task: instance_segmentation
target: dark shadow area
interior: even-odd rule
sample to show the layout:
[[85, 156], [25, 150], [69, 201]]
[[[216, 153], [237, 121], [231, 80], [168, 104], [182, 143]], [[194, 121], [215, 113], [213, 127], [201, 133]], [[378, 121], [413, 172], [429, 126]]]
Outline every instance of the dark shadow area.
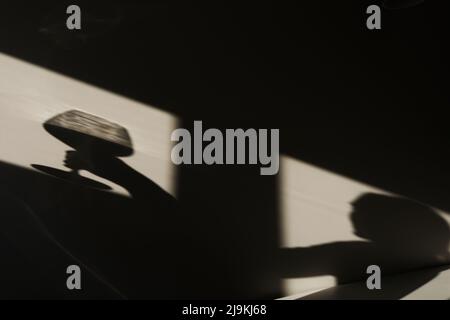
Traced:
[[[66, 164], [70, 168], [86, 169], [125, 188], [130, 193], [131, 198], [71, 183], [43, 174], [4, 163], [0, 164], [1, 189], [6, 191], [1, 192], [0, 233], [5, 249], [2, 253], [1, 278], [2, 282], [1, 297], [8, 298], [153, 298], [157, 299], [177, 297], [176, 281], [175, 277], [179, 272], [175, 263], [178, 251], [185, 249], [178, 237], [177, 213], [175, 199], [150, 180], [131, 168], [118, 158], [92, 156], [89, 168], [81, 156], [73, 151], [67, 155]], [[72, 264], [80, 265], [83, 273], [83, 291], [71, 292], [66, 289], [66, 267]]]
[[[89, 298], [100, 299], [121, 299], [126, 298], [97, 271], [92, 269], [81, 261], [68, 250], [53, 236], [28, 204], [8, 191], [4, 190], [2, 185], [0, 189], [0, 218], [1, 224], [0, 231], [1, 263], [0, 269], [1, 273], [0, 277], [2, 285], [0, 292], [0, 299], [85, 299]], [[81, 266], [81, 284], [82, 291], [72, 292], [66, 288], [67, 277], [66, 270], [71, 265]]]
[[[399, 299], [425, 284], [438, 275], [437, 271], [424, 272], [409, 278], [409, 280], [383, 286], [383, 290], [368, 291], [364, 280], [369, 276], [365, 273], [369, 265], [377, 265], [381, 268], [383, 277], [390, 275], [431, 267], [435, 267], [447, 264], [450, 258], [449, 246], [450, 242], [450, 229], [446, 220], [429, 207], [407, 199], [369, 193], [361, 196], [353, 202], [353, 210], [350, 216], [354, 229], [354, 233], [367, 241], [353, 241], [329, 243], [305, 248], [283, 249], [280, 260], [283, 275], [289, 278], [318, 276], [323, 275], [332, 275], [337, 278], [338, 284], [347, 284], [359, 281], [363, 281], [362, 285], [354, 285], [355, 291], [346, 290], [341, 288], [330, 289], [331, 297], [362, 299], [366, 298]], [[342, 296], [333, 293], [337, 292], [342, 292]], [[319, 292], [316, 297], [321, 297]]]
[[[166, 1], [116, 1], [105, 6], [91, 1], [79, 1], [86, 24], [81, 32], [68, 34], [64, 28], [68, 1], [7, 1], [0, 13], [0, 51], [83, 81], [172, 112], [181, 119], [180, 126], [190, 127], [193, 120], [203, 120], [207, 126], [218, 128], [280, 128], [281, 152], [361, 181], [449, 210], [450, 174], [447, 132], [447, 118], [441, 110], [447, 105], [448, 49], [443, 45], [448, 37], [447, 14], [449, 4], [428, 1], [419, 7], [383, 13], [383, 31], [370, 34], [365, 28], [365, 9], [375, 1], [364, 0], [359, 2], [313, 1], [278, 4], [274, 1], [260, 1], [257, 6], [231, 3], [197, 4]], [[196, 166], [180, 168], [177, 186], [181, 209], [170, 215], [173, 199], [146, 178], [116, 158], [105, 159], [103, 176], [127, 188], [133, 199], [65, 183], [51, 177], [4, 164], [5, 184], [39, 213], [50, 230], [73, 251], [100, 265], [107, 279], [116, 279], [117, 286], [129, 297], [167, 296], [235, 298], [276, 297], [280, 292], [279, 275], [274, 267], [279, 242], [278, 222], [279, 204], [277, 177], [260, 177], [257, 168]], [[176, 275], [183, 291], [171, 292], [175, 286], [162, 284]], [[144, 252], [157, 252], [163, 259], [152, 259], [151, 254], [140, 256]], [[149, 274], [135, 287], [135, 283], [142, 274]], [[98, 252], [103, 252], [105, 257], [96, 262]], [[176, 273], [168, 272], [174, 266], [180, 266]]]
[[[179, 223], [186, 231], [186, 241], [193, 250], [185, 251], [179, 258], [179, 264], [186, 265], [187, 276], [182, 279], [184, 296], [202, 299], [252, 299], [256, 298], [273, 299], [282, 296], [281, 280], [276, 268], [276, 258], [279, 247], [279, 228], [277, 184], [277, 176], [260, 176], [260, 166], [238, 165], [224, 165], [220, 166], [194, 165], [196, 166], [180, 166], [177, 183], [177, 198], [183, 211]], [[203, 127], [205, 131], [208, 127], [223, 129], [218, 123], [206, 122]], [[193, 131], [193, 121], [185, 121], [178, 125]], [[252, 127], [250, 122], [242, 127]], [[235, 122], [236, 128], [240, 126]]]
[[422, 3], [425, 0], [385, 0], [382, 2], [384, 7], [388, 9], [392, 9], [396, 10], [401, 9], [412, 7]]
[[[78, 1], [83, 10], [84, 28], [79, 32], [67, 32], [65, 28], [65, 10], [70, 1], [41, 1], [37, 3], [9, 0], [0, 14], [0, 51], [83, 81], [172, 112], [184, 120], [196, 118], [230, 127], [239, 119], [250, 124], [257, 118], [261, 127], [281, 129], [282, 152], [360, 181], [449, 210], [450, 173], [445, 110], [447, 100], [448, 48], [444, 45], [448, 35], [448, 27], [445, 22], [449, 3], [426, 1], [417, 6], [399, 10], [383, 10], [382, 31], [370, 32], [365, 28], [366, 6], [386, 2], [365, 0], [357, 2], [322, 1], [281, 4], [271, 1], [261, 1], [258, 6], [228, 3], [212, 4], [197, 4], [166, 1], [116, 1], [107, 3], [87, 1]], [[389, 1], [396, 5], [405, 1]]]
[[[77, 184], [40, 173], [6, 164], [0, 165], [1, 187], [8, 193], [2, 193], [0, 235], [6, 239], [1, 245], [9, 249], [2, 252], [2, 261], [9, 261], [0, 268], [2, 281], [8, 284], [2, 287], [1, 295], [6, 298], [138, 298], [252, 298], [256, 297], [275, 298], [281, 295], [274, 257], [277, 249], [277, 225], [273, 195], [275, 178], [258, 178], [259, 168], [208, 170], [197, 168], [183, 170], [180, 179], [197, 179], [204, 188], [192, 188], [189, 193], [182, 192], [179, 203], [150, 180], [115, 157], [106, 157], [102, 154], [90, 154], [90, 163], [86, 162], [84, 156], [72, 150], [66, 153], [65, 165], [71, 169], [86, 170], [124, 187], [130, 193], [131, 198]], [[83, 292], [79, 294], [65, 289], [65, 268], [72, 264], [80, 265], [83, 271]], [[23, 270], [37, 270], [31, 275], [23, 276]], [[217, 187], [218, 178], [223, 183]]]

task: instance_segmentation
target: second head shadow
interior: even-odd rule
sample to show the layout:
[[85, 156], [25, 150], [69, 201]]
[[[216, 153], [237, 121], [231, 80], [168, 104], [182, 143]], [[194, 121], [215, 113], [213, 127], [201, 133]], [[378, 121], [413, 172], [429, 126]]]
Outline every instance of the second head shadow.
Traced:
[[[365, 284], [367, 266], [377, 265], [381, 268], [383, 275], [390, 275], [423, 269], [423, 268], [441, 266], [450, 262], [449, 246], [450, 242], [450, 230], [448, 222], [432, 208], [417, 202], [404, 198], [372, 193], [365, 193], [352, 202], [353, 209], [350, 215], [355, 235], [363, 239], [359, 241], [347, 241], [327, 243], [313, 246], [287, 249], [282, 249], [281, 256], [281, 271], [283, 277], [295, 278], [331, 275], [335, 277], [338, 284], [347, 284], [361, 281]], [[423, 277], [419, 276], [413, 281], [401, 285], [383, 289], [381, 298], [394, 299], [401, 298], [436, 277], [438, 273], [426, 272]], [[366, 298], [361, 292], [367, 293], [368, 298], [376, 295], [380, 299], [380, 292], [371, 293], [367, 290], [358, 290], [352, 298]], [[334, 290], [333, 299], [340, 299]], [[347, 293], [341, 298], [350, 298], [351, 294]]]

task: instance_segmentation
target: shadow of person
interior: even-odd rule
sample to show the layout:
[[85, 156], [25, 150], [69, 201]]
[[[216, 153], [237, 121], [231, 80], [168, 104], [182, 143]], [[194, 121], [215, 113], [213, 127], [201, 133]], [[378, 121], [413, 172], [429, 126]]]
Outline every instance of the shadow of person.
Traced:
[[350, 216], [354, 229], [354, 234], [367, 241], [355, 241], [337, 242], [302, 248], [282, 249], [280, 262], [283, 277], [287, 278], [308, 277], [324, 275], [333, 275], [337, 280], [338, 285], [360, 282], [360, 289], [351, 291], [347, 290], [340, 296], [334, 289], [333, 299], [368, 299], [372, 298], [383, 299], [399, 299], [436, 277], [439, 272], [429, 271], [411, 277], [408, 281], [398, 282], [392, 281], [385, 283], [382, 290], [371, 291], [366, 288], [367, 266], [376, 265], [380, 266], [383, 276], [403, 273], [430, 267], [438, 267], [450, 262], [449, 246], [450, 240], [450, 229], [447, 221], [432, 209], [422, 204], [403, 198], [371, 193], [367, 193], [362, 195], [352, 203], [353, 210]]
[[76, 151], [66, 151], [65, 167], [75, 170], [87, 170], [96, 175], [123, 187], [129, 192], [131, 198], [125, 211], [119, 213], [115, 211], [109, 212], [96, 212], [108, 226], [108, 232], [112, 237], [107, 245], [110, 253], [114, 251], [117, 259], [114, 264], [115, 276], [122, 284], [127, 286], [130, 290], [124, 290], [128, 297], [141, 298], [166, 298], [176, 296], [175, 271], [176, 248], [180, 247], [179, 232], [178, 233], [176, 200], [155, 183], [116, 157], [105, 156], [102, 152], [91, 151], [88, 162], [85, 156]]
[[[121, 299], [125, 298], [115, 287], [95, 271], [78, 259], [57, 240], [53, 236], [28, 204], [0, 186], [0, 243], [2, 263], [0, 267], [0, 280], [2, 284], [0, 290], [0, 299], [84, 299], [88, 298], [105, 299]], [[81, 267], [83, 271], [82, 278], [82, 286], [86, 289], [76, 293], [68, 290], [64, 283], [65, 270], [71, 265], [76, 265]]]
[[[4, 285], [0, 290], [0, 297], [8, 298], [93, 299], [129, 298], [133, 299], [177, 297], [175, 258], [180, 243], [175, 222], [177, 213], [175, 199], [156, 184], [120, 159], [93, 152], [89, 156], [89, 161], [77, 151], [67, 151], [65, 162], [66, 167], [76, 170], [87, 170], [125, 188], [132, 197], [127, 197], [116, 193], [75, 184], [53, 176], [2, 163], [0, 169], [2, 180], [0, 188], [9, 192], [0, 192], [0, 247], [5, 247], [1, 254], [2, 260], [9, 261], [0, 265], [0, 279]], [[72, 292], [66, 289], [66, 267], [74, 264], [80, 266], [82, 271], [82, 292]], [[33, 270], [32, 276], [24, 277], [23, 270]]]
[[[47, 132], [75, 149], [66, 152], [64, 165], [73, 171], [65, 171], [40, 165], [31, 165], [46, 175], [34, 173], [25, 174], [23, 170], [8, 169], [4, 175], [7, 188], [15, 191], [13, 195], [29, 209], [11, 213], [13, 217], [34, 222], [26, 224], [28, 231], [16, 236], [8, 232], [11, 242], [20, 244], [20, 248], [32, 248], [34, 243], [39, 243], [39, 252], [50, 252], [47, 259], [40, 259], [30, 251], [24, 253], [47, 274], [51, 274], [57, 266], [61, 267], [71, 261], [81, 265], [85, 272], [116, 291], [120, 297], [133, 298], [176, 298], [175, 267], [176, 248], [180, 247], [178, 230], [179, 226], [175, 223], [177, 214], [176, 201], [172, 196], [151, 180], [126, 164], [119, 156], [130, 156], [134, 151], [126, 129], [100, 118], [77, 111], [70, 111], [50, 119], [43, 125]], [[129, 192], [130, 198], [106, 190], [92, 179], [86, 179], [77, 173], [81, 170], [85, 170], [123, 187]], [[7, 231], [10, 218], [4, 219], [3, 227]], [[12, 170], [11, 177], [6, 173]], [[16, 226], [23, 225], [17, 221]], [[34, 183], [23, 183], [28, 180]], [[59, 278], [54, 282], [61, 283]]]
[[[50, 134], [62, 142], [78, 151], [81, 154], [89, 161], [91, 153], [101, 154], [105, 158], [113, 158], [119, 156], [126, 157], [131, 156], [134, 152], [131, 139], [126, 128], [102, 118], [77, 110], [70, 110], [52, 117], [43, 124], [44, 129]], [[32, 164], [32, 167], [47, 174], [51, 175], [72, 183], [82, 185], [93, 188], [108, 190], [110, 187], [95, 180], [84, 177], [79, 174], [79, 169], [73, 169], [69, 172], [43, 165]]]

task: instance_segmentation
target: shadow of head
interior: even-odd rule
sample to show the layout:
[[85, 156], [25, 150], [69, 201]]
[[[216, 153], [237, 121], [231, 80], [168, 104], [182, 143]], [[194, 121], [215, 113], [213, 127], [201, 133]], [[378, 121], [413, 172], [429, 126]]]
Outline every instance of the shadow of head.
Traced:
[[79, 152], [94, 152], [108, 156], [132, 156], [133, 150], [131, 139], [126, 128], [102, 118], [77, 110], [71, 110], [54, 117], [44, 123], [45, 130], [59, 140], [72, 147]]
[[351, 218], [356, 235], [371, 241], [378, 246], [384, 247], [394, 251], [408, 251], [417, 254], [447, 256], [450, 239], [450, 228], [448, 222], [433, 209], [417, 202], [404, 198], [371, 193], [368, 193], [361, 196], [352, 203], [353, 207]]
[[[110, 187], [94, 180], [79, 175], [78, 171], [84, 169], [93, 172], [102, 172], [107, 175], [115, 168], [107, 168], [113, 163], [118, 162], [117, 157], [122, 157], [131, 156], [134, 152], [131, 139], [126, 128], [102, 118], [77, 110], [69, 110], [50, 119], [43, 124], [45, 130], [54, 137], [77, 151], [67, 152], [64, 162], [65, 166], [73, 170], [68, 172], [54, 168], [36, 164], [32, 164], [32, 167], [45, 173], [76, 184], [94, 188], [106, 190], [111, 189]], [[68, 155], [73, 157], [68, 160]], [[76, 154], [76, 158], [72, 156]]]

